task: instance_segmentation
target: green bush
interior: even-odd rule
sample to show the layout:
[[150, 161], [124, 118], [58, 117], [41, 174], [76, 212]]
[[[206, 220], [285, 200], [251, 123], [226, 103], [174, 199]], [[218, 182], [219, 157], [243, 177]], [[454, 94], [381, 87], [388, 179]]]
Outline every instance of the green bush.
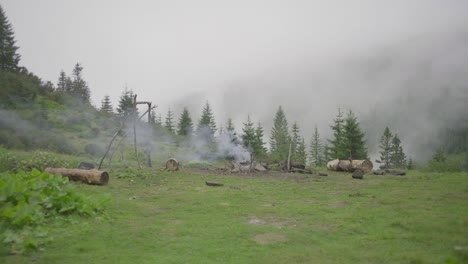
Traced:
[[48, 233], [46, 228], [55, 217], [60, 215], [64, 216], [74, 214], [85, 216], [94, 215], [99, 212], [102, 212], [104, 201], [97, 203], [87, 199], [72, 189], [73, 185], [69, 183], [68, 178], [54, 176], [34, 169], [29, 173], [22, 172], [17, 174], [5, 173], [0, 173], [0, 227], [4, 232], [0, 233], [0, 241], [10, 247], [11, 253], [22, 253], [27, 250], [32, 249], [40, 249], [48, 239]]
[[48, 152], [42, 151], [36, 151], [32, 153], [23, 154], [19, 152], [14, 152], [0, 151], [0, 172], [7, 172], [30, 171], [34, 169], [43, 170], [47, 167], [70, 167], [70, 162], [56, 154]]
[[431, 172], [458, 172], [462, 171], [462, 165], [460, 162], [451, 160], [443, 161], [444, 162], [440, 161], [430, 160], [424, 170], [424, 171]]

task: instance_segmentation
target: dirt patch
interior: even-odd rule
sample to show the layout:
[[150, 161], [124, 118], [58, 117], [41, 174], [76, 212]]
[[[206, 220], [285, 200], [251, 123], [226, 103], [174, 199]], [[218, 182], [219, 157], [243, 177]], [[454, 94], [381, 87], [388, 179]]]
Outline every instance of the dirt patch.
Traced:
[[289, 240], [285, 235], [274, 233], [267, 233], [263, 234], [259, 234], [254, 237], [254, 241], [259, 244], [264, 245], [278, 243], [283, 243], [288, 241]]
[[329, 203], [329, 206], [335, 208], [341, 208], [346, 207], [349, 203], [346, 201], [336, 201]]
[[250, 217], [247, 221], [247, 223], [255, 225], [269, 225], [277, 228], [290, 227], [295, 227], [298, 225], [297, 221], [290, 219], [280, 219], [273, 217], [268, 217], [260, 218], [253, 216], [255, 217]]

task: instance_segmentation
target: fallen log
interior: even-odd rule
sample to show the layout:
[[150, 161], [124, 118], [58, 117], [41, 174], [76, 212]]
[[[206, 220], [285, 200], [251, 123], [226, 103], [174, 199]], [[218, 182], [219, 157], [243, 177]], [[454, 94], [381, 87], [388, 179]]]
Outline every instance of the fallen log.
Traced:
[[405, 176], [406, 174], [406, 172], [404, 171], [392, 169], [387, 169], [384, 171], [392, 175], [401, 176]]
[[76, 181], [80, 181], [92, 185], [106, 185], [109, 180], [109, 174], [105, 171], [97, 170], [93, 169], [89, 170], [76, 169], [58, 168], [52, 168], [48, 167], [44, 171], [54, 175], [60, 174], [65, 177], [69, 178], [71, 180]]
[[321, 172], [317, 175], [322, 176], [328, 176], [328, 174], [327, 173], [323, 173]]
[[176, 159], [172, 158], [168, 159], [165, 165], [165, 168], [169, 171], [177, 171], [179, 168], [179, 163]]
[[205, 183], [207, 186], [211, 186], [215, 187], [220, 186], [224, 186], [224, 185], [223, 183], [215, 182], [206, 181]]
[[372, 161], [368, 160], [340, 160], [336, 159], [328, 162], [327, 167], [329, 170], [338, 171], [352, 172], [356, 170], [356, 169], [360, 169], [366, 173], [371, 172], [373, 167]]

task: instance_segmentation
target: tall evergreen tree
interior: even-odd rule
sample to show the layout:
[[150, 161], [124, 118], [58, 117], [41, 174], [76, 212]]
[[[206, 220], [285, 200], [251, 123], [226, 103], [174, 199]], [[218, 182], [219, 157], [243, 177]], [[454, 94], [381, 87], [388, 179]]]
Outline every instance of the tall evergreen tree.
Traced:
[[346, 151], [344, 147], [344, 130], [343, 128], [345, 120], [343, 116], [343, 113], [339, 107], [337, 117], [333, 120], [333, 124], [331, 125], [330, 126], [333, 131], [333, 138], [334, 139], [328, 140], [329, 144], [327, 149], [328, 151], [328, 155], [330, 158], [337, 159], [343, 159], [350, 155]]
[[298, 143], [296, 149], [296, 154], [295, 161], [300, 163], [301, 164], [306, 164], [307, 157], [306, 150], [305, 142], [304, 138], [301, 138]]
[[214, 142], [214, 137], [216, 130], [216, 124], [212, 110], [210, 105], [207, 101], [204, 107], [203, 106], [202, 114], [197, 126], [197, 136], [207, 142]]
[[286, 160], [288, 155], [289, 149], [290, 138], [288, 130], [288, 123], [284, 112], [281, 106], [279, 106], [274, 119], [274, 123], [271, 131], [270, 140], [270, 148], [272, 156], [276, 159], [281, 160]]
[[102, 101], [101, 102], [101, 106], [100, 111], [105, 113], [112, 114], [113, 112], [113, 107], [111, 102], [110, 99], [109, 95], [105, 95]]
[[67, 91], [67, 87], [69, 83], [67, 82], [69, 81], [68, 77], [67, 77], [65, 72], [62, 70], [60, 73], [57, 85], [57, 91], [63, 92]]
[[226, 133], [228, 134], [230, 139], [232, 143], [237, 144], [239, 143], [239, 140], [237, 136], [233, 122], [231, 118], [228, 118], [226, 126]]
[[177, 126], [178, 130], [177, 129], [177, 134], [183, 136], [191, 136], [193, 133], [193, 125], [192, 120], [189, 113], [188, 109], [185, 106], [179, 120], [179, 122]]
[[368, 159], [368, 155], [367, 150], [364, 139], [365, 135], [360, 128], [357, 118], [351, 110], [350, 110], [347, 115], [344, 121], [343, 130], [343, 151], [342, 156], [338, 157], [341, 159], [348, 159], [359, 160]]
[[165, 119], [165, 124], [164, 126], [169, 133], [171, 134], [175, 134], [175, 130], [173, 122], [173, 113], [171, 109], [172, 108], [169, 108]]
[[382, 136], [381, 137], [380, 142], [380, 146], [379, 144], [381, 150], [380, 153], [380, 160], [376, 160], [377, 163], [383, 164], [379, 167], [382, 169], [387, 169], [391, 167], [392, 161], [392, 143], [393, 135], [389, 129], [390, 128], [386, 127]]
[[132, 90], [127, 88], [126, 86], [120, 97], [119, 102], [117, 109], [118, 114], [123, 117], [128, 117], [126, 116], [130, 115], [136, 116], [136, 110], [134, 104], [134, 96], [135, 96]]
[[293, 161], [297, 161], [297, 157], [298, 147], [301, 140], [300, 131], [299, 127], [296, 121], [294, 123], [291, 130], [291, 148], [292, 152], [291, 154], [291, 158]]
[[242, 142], [243, 146], [249, 150], [252, 154], [254, 152], [255, 144], [255, 131], [254, 124], [251, 120], [249, 115], [246, 122], [243, 125], [241, 139], [242, 137]]
[[83, 68], [79, 63], [77, 63], [74, 68], [72, 74], [73, 79], [72, 82], [72, 88], [71, 92], [73, 96], [75, 96], [83, 103], [91, 104], [90, 103], [90, 90], [87, 84], [84, 80], [82, 76], [82, 72]]
[[3, 9], [0, 4], [0, 70], [17, 71], [19, 67], [18, 68], [18, 64], [21, 56], [17, 53], [18, 47], [16, 46], [16, 42], [14, 38], [14, 34], [12, 26], [9, 22]]
[[264, 135], [264, 131], [262, 126], [261, 123], [258, 123], [256, 128], [255, 129], [254, 149], [254, 155], [257, 157], [264, 157], [266, 154], [267, 150], [265, 147], [265, 143], [263, 140]]
[[406, 168], [406, 156], [403, 151], [403, 149], [401, 145], [401, 141], [396, 133], [392, 139], [391, 152], [391, 154], [390, 159], [393, 167], [400, 168]]
[[313, 133], [310, 145], [310, 161], [312, 165], [317, 167], [320, 166], [324, 165], [324, 158], [323, 156], [324, 152], [324, 148], [321, 141], [320, 135], [318, 131], [317, 126], [315, 126], [314, 133]]

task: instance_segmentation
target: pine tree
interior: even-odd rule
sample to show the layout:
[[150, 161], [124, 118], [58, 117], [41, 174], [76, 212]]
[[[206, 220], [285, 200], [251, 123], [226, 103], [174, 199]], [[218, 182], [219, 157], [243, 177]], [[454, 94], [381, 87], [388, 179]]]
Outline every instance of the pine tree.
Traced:
[[134, 104], [134, 96], [135, 96], [132, 90], [130, 90], [126, 86], [125, 88], [121, 95], [119, 100], [119, 104], [117, 110], [118, 114], [122, 117], [126, 117], [130, 115], [136, 116], [136, 112]]
[[105, 113], [112, 114], [113, 112], [113, 107], [111, 103], [109, 95], [105, 95], [102, 101], [101, 102], [101, 106], [100, 111]]
[[305, 142], [304, 138], [301, 138], [298, 143], [296, 149], [296, 157], [295, 161], [300, 163], [301, 164], [306, 164], [307, 155], [306, 152]]
[[310, 145], [310, 161], [312, 165], [317, 167], [320, 166], [324, 165], [324, 158], [323, 156], [324, 152], [324, 148], [321, 141], [319, 132], [318, 131], [317, 126], [315, 126], [314, 133], [313, 133]]
[[216, 130], [216, 125], [214, 117], [214, 115], [210, 106], [209, 102], [206, 102], [205, 106], [203, 107], [202, 114], [197, 126], [197, 132], [196, 132], [198, 137], [206, 142], [214, 142], [214, 137]]
[[254, 124], [251, 120], [249, 115], [247, 119], [247, 120], [243, 125], [241, 139], [242, 137], [242, 143], [244, 147], [248, 149], [251, 153], [254, 153], [255, 143], [255, 131]]
[[343, 126], [345, 121], [343, 117], [343, 113], [339, 107], [337, 117], [333, 120], [333, 124], [331, 125], [330, 126], [333, 131], [333, 138], [332, 140], [328, 140], [329, 144], [327, 149], [328, 151], [327, 157], [328, 155], [330, 158], [339, 159], [343, 159], [348, 158], [349, 154], [345, 149], [344, 146], [344, 130]]
[[406, 167], [409, 171], [410, 170], [414, 169], [414, 166], [412, 158], [410, 157], [408, 160], [408, 162]]
[[0, 70], [17, 71], [19, 67], [18, 66], [19, 61], [21, 56], [17, 53], [18, 47], [15, 45], [16, 43], [12, 26], [9, 22], [3, 9], [0, 4]]
[[444, 163], [447, 159], [445, 152], [445, 149], [442, 147], [438, 147], [433, 154], [432, 159], [433, 161], [437, 162]]
[[379, 167], [382, 169], [387, 169], [391, 167], [392, 162], [391, 158], [392, 152], [392, 141], [393, 135], [389, 129], [390, 128], [386, 127], [382, 136], [380, 140], [380, 144], [379, 146], [381, 150], [380, 153], [380, 160], [376, 160], [377, 163], [383, 164]]
[[188, 109], [185, 106], [179, 120], [179, 122], [177, 126], [178, 130], [177, 129], [177, 134], [183, 136], [191, 136], [193, 133], [193, 125], [192, 120], [189, 113]]
[[165, 124], [164, 126], [169, 133], [171, 134], [175, 134], [175, 130], [173, 122], [173, 113], [171, 109], [169, 107], [165, 120]]
[[288, 155], [290, 139], [288, 129], [288, 125], [285, 114], [281, 106], [279, 106], [274, 119], [274, 125], [273, 125], [270, 137], [270, 148], [272, 156], [276, 159], [281, 160], [286, 160]]
[[254, 149], [254, 153], [255, 157], [261, 157], [265, 156], [267, 151], [265, 147], [265, 143], [263, 140], [264, 135], [264, 131], [262, 126], [261, 123], [258, 123], [256, 128], [255, 129]]
[[343, 130], [343, 146], [342, 150], [346, 152], [342, 153], [343, 156], [339, 156], [340, 159], [346, 159], [359, 160], [368, 159], [368, 155], [367, 150], [364, 139], [365, 135], [360, 128], [357, 119], [352, 111], [349, 111], [344, 121]]
[[239, 143], [239, 140], [237, 136], [233, 122], [231, 118], [228, 118], [226, 126], [226, 133], [228, 134], [230, 139], [232, 143], [237, 144]]
[[72, 88], [71, 92], [73, 96], [78, 98], [82, 103], [85, 103], [90, 104], [90, 90], [87, 84], [82, 77], [82, 73], [83, 67], [78, 63], [77, 63], [74, 68], [72, 74], [73, 79], [72, 82]]
[[403, 151], [403, 149], [401, 145], [401, 141], [396, 133], [392, 139], [391, 154], [390, 159], [393, 167], [398, 168], [404, 169], [406, 166], [406, 156]]
[[57, 91], [63, 92], [67, 91], [67, 86], [69, 85], [68, 81], [69, 81], [68, 77], [67, 77], [65, 72], [62, 70], [60, 73], [57, 85]]
[[291, 151], [292, 149], [291, 156], [291, 160], [296, 161], [298, 161], [297, 158], [298, 147], [301, 140], [300, 131], [299, 127], [297, 124], [297, 122], [295, 122], [292, 127], [291, 132]]

